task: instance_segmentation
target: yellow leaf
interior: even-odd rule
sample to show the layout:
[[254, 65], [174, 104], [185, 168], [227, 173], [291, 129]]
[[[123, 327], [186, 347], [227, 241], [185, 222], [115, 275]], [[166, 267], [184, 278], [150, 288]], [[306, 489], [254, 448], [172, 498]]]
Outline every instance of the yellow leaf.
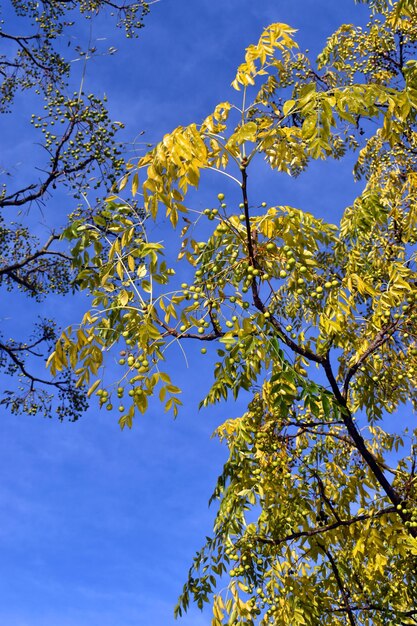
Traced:
[[138, 185], [139, 181], [138, 180], [138, 175], [136, 172], [133, 177], [132, 186], [132, 195], [134, 198], [137, 193], [138, 189]]
[[89, 397], [92, 395], [99, 385], [101, 381], [101, 379], [97, 379], [89, 389], [87, 393], [87, 397]]
[[129, 299], [129, 295], [127, 291], [122, 289], [119, 295], [119, 301], [121, 305], [121, 306], [125, 306], [128, 303]]
[[131, 255], [129, 255], [127, 259], [127, 263], [130, 271], [134, 271], [135, 269], [135, 261], [133, 256]]
[[128, 181], [129, 177], [129, 176], [127, 173], [122, 179], [120, 183], [119, 184], [119, 191], [122, 191], [125, 187]]
[[283, 112], [286, 117], [294, 108], [296, 103], [294, 100], [293, 100], [289, 100], [285, 102], [283, 106]]

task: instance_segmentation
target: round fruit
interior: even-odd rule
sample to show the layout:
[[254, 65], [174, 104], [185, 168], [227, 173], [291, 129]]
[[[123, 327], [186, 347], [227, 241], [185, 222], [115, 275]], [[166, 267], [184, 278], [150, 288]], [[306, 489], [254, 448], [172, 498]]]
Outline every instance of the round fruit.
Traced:
[[217, 196], [217, 197], [219, 201], [223, 201], [225, 197], [225, 194], [223, 193], [219, 193]]

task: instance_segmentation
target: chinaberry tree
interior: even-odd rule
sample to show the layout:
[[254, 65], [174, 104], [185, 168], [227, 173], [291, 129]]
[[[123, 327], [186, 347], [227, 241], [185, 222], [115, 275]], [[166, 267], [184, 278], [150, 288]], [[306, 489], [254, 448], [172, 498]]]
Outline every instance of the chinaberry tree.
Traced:
[[[235, 97], [220, 104], [202, 123], [176, 128], [132, 167], [120, 185], [139, 199], [151, 220], [170, 219], [176, 244], [149, 240], [131, 204], [121, 199], [122, 191], [109, 196], [104, 215], [74, 223], [66, 235], [75, 242], [74, 259], [80, 283], [92, 292], [92, 305], [80, 324], [63, 333], [49, 361], [53, 373], [71, 366], [104, 408], [119, 404], [121, 426], [131, 426], [135, 413], [146, 411], [149, 397], [158, 394], [166, 410], [178, 411], [180, 391], [164, 366], [179, 347], [198, 341], [205, 359], [213, 355], [214, 380], [201, 404], [205, 406], [240, 395], [249, 399], [243, 416], [225, 421], [216, 431], [230, 451], [212, 498], [218, 507], [212, 536], [196, 556], [176, 611], [180, 616], [191, 602], [212, 602], [213, 626], [240, 624], [313, 625], [417, 624], [417, 445], [415, 424], [417, 355], [417, 281], [415, 247], [417, 236], [417, 60], [417, 14], [415, 3], [369, 0], [368, 26], [342, 25], [329, 39], [315, 63], [298, 49], [292, 27], [273, 23], [247, 51], [233, 83]], [[355, 156], [354, 174], [360, 192], [334, 224], [302, 208], [265, 203], [255, 175], [262, 161], [279, 176], [302, 176], [314, 159], [342, 159], [347, 152]], [[199, 212], [191, 202], [202, 179], [218, 176], [217, 171], [227, 175], [230, 191], [217, 188], [213, 205]], [[97, 379], [105, 351], [120, 350], [119, 380]], [[396, 431], [389, 431], [387, 419], [402, 407]], [[105, 245], [101, 231], [104, 222], [114, 238]], [[103, 262], [103, 244], [109, 252]]]
[[[28, 129], [27, 134], [33, 137], [33, 145], [27, 154], [27, 139], [23, 144], [25, 153], [16, 157], [21, 161], [22, 167], [15, 165], [16, 154], [14, 145], [7, 165], [7, 148], [3, 145], [0, 203], [0, 287], [4, 304], [7, 291], [11, 292], [10, 300], [18, 289], [32, 299], [24, 323], [27, 333], [16, 329], [22, 322], [22, 312], [18, 321], [5, 322], [6, 313], [4, 308], [0, 337], [0, 371], [11, 376], [2, 385], [0, 402], [14, 412], [45, 413], [57, 412], [60, 418], [76, 419], [86, 405], [85, 391], [76, 388], [74, 378], [69, 369], [53, 379], [45, 375], [44, 361], [56, 339], [56, 320], [41, 318], [32, 326], [36, 311], [35, 302], [40, 302], [53, 293], [64, 294], [77, 287], [66, 247], [59, 243], [61, 226], [67, 224], [66, 215], [76, 209], [79, 200], [85, 196], [94, 205], [93, 191], [103, 185], [103, 196], [123, 170], [123, 158], [115, 137], [122, 124], [110, 120], [103, 95], [85, 94], [83, 87], [86, 61], [103, 50], [95, 50], [95, 41], [89, 41], [90, 26], [98, 16], [107, 13], [129, 37], [134, 37], [142, 26], [149, 5], [142, 0], [114, 2], [110, 0], [13, 0], [2, 3], [0, 30], [0, 113], [4, 124], [15, 126], [14, 138], [21, 142], [25, 122], [32, 123], [33, 133]], [[83, 206], [84, 201], [77, 210], [80, 215], [94, 210]], [[30, 120], [25, 117], [28, 107], [34, 112]], [[51, 411], [51, 401], [54, 396], [60, 398]], [[46, 225], [43, 231], [39, 226], [40, 220]], [[57, 210], [64, 202], [65, 211]]]

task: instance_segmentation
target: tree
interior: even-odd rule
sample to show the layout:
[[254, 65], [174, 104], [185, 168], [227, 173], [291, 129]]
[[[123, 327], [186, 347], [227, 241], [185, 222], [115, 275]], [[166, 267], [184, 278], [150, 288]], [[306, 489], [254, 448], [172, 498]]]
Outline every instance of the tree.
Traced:
[[[89, 222], [79, 219], [65, 234], [75, 242], [74, 255], [81, 285], [92, 292], [92, 306], [80, 324], [62, 334], [49, 361], [53, 374], [70, 365], [107, 410], [118, 396], [121, 426], [132, 426], [135, 411], [146, 412], [149, 397], [157, 393], [166, 410], [178, 411], [180, 391], [164, 367], [172, 345], [200, 342], [202, 353], [215, 352], [214, 381], [201, 404], [205, 406], [244, 394], [249, 399], [246, 413], [219, 426], [217, 434], [230, 451], [211, 500], [219, 504], [213, 533], [195, 559], [175, 613], [180, 616], [192, 598], [200, 607], [212, 600], [213, 626], [240, 624], [310, 625], [417, 624], [417, 551], [416, 432], [412, 417], [404, 419], [404, 430], [390, 433], [385, 419], [403, 405], [406, 416], [416, 409], [417, 340], [417, 292], [415, 248], [417, 237], [416, 172], [417, 65], [414, 58], [417, 36], [417, 12], [413, 4], [369, 0], [370, 20], [366, 29], [344, 24], [328, 41], [316, 64], [298, 50], [292, 27], [274, 23], [263, 32], [257, 44], [248, 47], [233, 84], [243, 103], [222, 102], [201, 124], [176, 128], [134, 166], [119, 187], [120, 193], [130, 180], [132, 196], [139, 195], [150, 220], [169, 218], [177, 237], [177, 247], [149, 241], [134, 207], [116, 192], [108, 198], [106, 211]], [[342, 159], [347, 152], [357, 153], [354, 174], [362, 191], [336, 224], [328, 223], [305, 210], [264, 203], [249, 175], [258, 160], [282, 175], [301, 176], [314, 159]], [[201, 180], [216, 171], [235, 183], [236, 193], [219, 193], [214, 207], [198, 212], [189, 205]], [[97, 379], [105, 351], [120, 343], [120, 381]], [[107, 243], [107, 260], [103, 264], [103, 223], [114, 238]], [[173, 267], [176, 259], [182, 276], [188, 271], [189, 281], [180, 284]]]
[[[141, 27], [149, 5], [142, 0], [115, 2], [108, 0], [69, 1], [47, 0], [40, 2], [13, 0], [10, 5], [3, 3], [2, 10], [5, 16], [0, 26], [0, 41], [4, 43], [6, 52], [0, 55], [0, 115], [15, 114], [14, 125], [22, 125], [22, 96], [33, 105], [34, 113], [30, 119], [36, 134], [41, 136], [40, 144], [33, 148], [35, 163], [28, 179], [13, 171], [13, 162], [1, 172], [3, 183], [0, 195], [0, 286], [3, 291], [21, 291], [37, 303], [54, 293], [64, 294], [77, 288], [68, 251], [59, 241], [66, 214], [61, 215], [61, 225], [52, 230], [48, 227], [39, 235], [38, 215], [33, 216], [33, 206], [47, 210], [46, 222], [58, 223], [56, 205], [62, 202], [59, 193], [72, 197], [66, 212], [81, 215], [94, 213], [96, 198], [88, 198], [94, 208], [76, 207], [80, 200], [103, 185], [103, 196], [124, 169], [122, 154], [115, 136], [123, 124], [110, 120], [104, 97], [84, 93], [86, 63], [98, 52], [93, 41], [85, 49], [80, 28], [104, 12], [111, 12], [128, 37], [134, 37]], [[76, 419], [86, 407], [85, 390], [76, 387], [73, 374], [68, 370], [51, 380], [44, 373], [44, 362], [57, 338], [56, 320], [39, 318], [30, 337], [15, 333], [10, 339], [6, 330], [0, 334], [0, 370], [18, 379], [18, 387], [11, 381], [11, 388], [5, 389], [0, 402], [15, 412], [42, 413], [51, 416], [54, 394], [60, 399], [53, 405], [60, 418]], [[30, 157], [22, 155], [22, 161], [29, 170]], [[33, 305], [29, 307], [31, 319], [35, 309]], [[78, 65], [73, 63], [74, 57], [80, 61]], [[75, 65], [83, 69], [77, 74]], [[73, 42], [80, 43], [73, 49]]]

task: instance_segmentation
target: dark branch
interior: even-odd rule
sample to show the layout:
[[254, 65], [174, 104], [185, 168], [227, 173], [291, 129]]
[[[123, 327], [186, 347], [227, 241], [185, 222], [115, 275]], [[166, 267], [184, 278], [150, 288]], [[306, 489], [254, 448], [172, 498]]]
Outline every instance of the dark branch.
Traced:
[[350, 382], [352, 378], [361, 366], [371, 354], [372, 354], [392, 337], [393, 333], [397, 330], [400, 320], [396, 320], [388, 325], [383, 327], [378, 333], [367, 349], [359, 358], [354, 365], [350, 367], [346, 375], [343, 387], [343, 391], [342, 394], [345, 399], [347, 396]]
[[[254, 250], [252, 235], [250, 226], [249, 205], [247, 190], [247, 177], [246, 166], [242, 160], [241, 172], [242, 178], [241, 187], [244, 207], [245, 221], [247, 239], [248, 253], [249, 259], [253, 267], [257, 268], [258, 266]], [[296, 353], [316, 363], [323, 363], [324, 357], [316, 354], [307, 349], [300, 346], [287, 335], [276, 317], [271, 316], [270, 321], [278, 333], [280, 339], [291, 349]], [[254, 304], [260, 312], [265, 313], [267, 308], [260, 298], [258, 287], [256, 281], [256, 277], [253, 277], [251, 286]]]
[[386, 514], [395, 513], [397, 512], [395, 507], [391, 506], [371, 514], [364, 514], [348, 520], [344, 520], [340, 519], [330, 524], [322, 526], [305, 531], [297, 531], [279, 539], [271, 539], [264, 537], [256, 536], [257, 541], [270, 545], [278, 546], [284, 543], [305, 537], [310, 537], [328, 532], [336, 529], [340, 527], [347, 527], [367, 520], [376, 518]]
[[[62, 176], [67, 176], [76, 173], [85, 169], [94, 161], [96, 157], [92, 155], [81, 162], [71, 167], [59, 168], [59, 161], [62, 150], [67, 141], [69, 140], [76, 125], [77, 119], [72, 119], [66, 131], [62, 137], [53, 155], [50, 170], [45, 181], [38, 186], [33, 184], [12, 194], [0, 199], [0, 207], [13, 206], [21, 206], [25, 204], [30, 203], [41, 198], [55, 181]], [[37, 190], [31, 193], [27, 193], [33, 190]]]
[[[50, 246], [55, 240], [59, 239], [59, 235], [52, 234], [42, 248], [31, 254], [25, 257], [20, 261], [0, 268], [0, 275], [5, 274], [13, 273], [18, 270], [30, 263], [34, 260], [38, 258], [47, 254], [54, 254], [53, 252], [48, 250]], [[61, 253], [56, 253], [59, 254], [61, 257]]]
[[346, 612], [351, 626], [357, 626], [356, 621], [352, 607], [350, 606], [349, 591], [346, 589], [342, 579], [336, 562], [330, 550], [325, 547], [324, 545], [319, 543], [319, 546], [323, 551], [326, 555], [328, 559], [336, 581], [337, 585], [342, 596], [343, 601], [344, 605], [342, 607]]
[[191, 333], [178, 331], [178, 330], [169, 326], [159, 319], [156, 319], [157, 323], [166, 331], [165, 336], [171, 336], [178, 339], [197, 339], [203, 341], [213, 341], [225, 335], [226, 334], [218, 329], [213, 332], [204, 334]]
[[[38, 383], [50, 386], [53, 386], [59, 389], [65, 390], [67, 385], [64, 382], [48, 380], [36, 377], [28, 372], [23, 361], [15, 354], [16, 350], [12, 347], [7, 345], [0, 342], [0, 351], [4, 351], [12, 361], [19, 369], [24, 376], [30, 381], [30, 388], [31, 392], [34, 389], [35, 383]], [[20, 351], [23, 348], [19, 348]]]
[[36, 40], [40, 39], [40, 35], [26, 36], [28, 37], [16, 36], [10, 35], [0, 31], [0, 38], [2, 38], [14, 41], [23, 51], [30, 59], [35, 66], [47, 73], [51, 72], [50, 71], [50, 67], [40, 63], [25, 44], [27, 41], [35, 39]]

